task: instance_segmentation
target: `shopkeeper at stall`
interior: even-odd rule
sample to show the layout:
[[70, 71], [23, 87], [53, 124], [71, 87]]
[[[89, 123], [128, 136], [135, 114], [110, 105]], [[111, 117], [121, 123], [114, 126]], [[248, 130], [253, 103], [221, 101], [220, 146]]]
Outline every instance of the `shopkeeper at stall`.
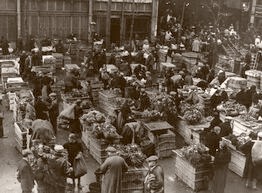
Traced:
[[78, 78], [80, 75], [80, 73], [75, 69], [74, 69], [68, 74], [67, 75], [65, 79], [65, 92], [70, 92], [74, 89], [80, 89], [82, 88], [81, 84], [78, 80]]
[[143, 87], [140, 92], [139, 103], [140, 103], [139, 106], [139, 110], [142, 111], [143, 111], [149, 108], [151, 104], [150, 102], [150, 98], [149, 97], [145, 91], [145, 90]]

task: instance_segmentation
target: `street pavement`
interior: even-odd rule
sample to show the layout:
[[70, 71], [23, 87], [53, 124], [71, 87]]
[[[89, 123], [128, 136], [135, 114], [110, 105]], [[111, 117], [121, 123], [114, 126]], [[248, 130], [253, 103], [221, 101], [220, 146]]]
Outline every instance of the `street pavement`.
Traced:
[[[18, 162], [21, 158], [21, 154], [17, 151], [15, 147], [16, 143], [14, 136], [14, 130], [12, 112], [5, 109], [5, 107], [1, 107], [4, 112], [4, 133], [7, 138], [0, 138], [0, 193], [21, 193], [20, 185], [16, 178], [16, 171]], [[180, 180], [175, 176], [174, 167], [174, 158], [171, 158], [160, 160], [160, 165], [163, 166], [165, 174], [165, 193], [189, 193], [194, 192], [189, 188]], [[245, 189], [245, 180], [228, 170], [228, 175], [226, 188], [225, 193], [255, 193], [262, 192], [262, 186], [260, 183], [258, 186], [258, 190]], [[88, 185], [93, 182], [95, 182], [95, 177], [94, 172], [99, 166], [93, 158], [89, 155], [86, 149], [86, 157], [88, 168], [88, 174], [81, 178], [81, 180], [83, 187], [82, 191], [74, 191], [80, 193], [88, 193]], [[57, 138], [57, 143], [62, 144], [67, 140], [68, 133], [59, 130]], [[205, 191], [200, 191], [200, 193], [207, 193], [211, 192], [207, 190]], [[73, 193], [73, 190], [69, 188], [68, 193]], [[68, 182], [71, 183], [70, 179]]]

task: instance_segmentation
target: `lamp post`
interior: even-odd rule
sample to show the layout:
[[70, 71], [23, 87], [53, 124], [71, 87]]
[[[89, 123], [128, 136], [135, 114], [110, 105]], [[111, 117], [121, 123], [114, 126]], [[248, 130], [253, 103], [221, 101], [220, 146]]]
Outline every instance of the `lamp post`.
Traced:
[[183, 25], [185, 13], [185, 10], [188, 5], [189, 7], [189, 2], [188, 2], [185, 0], [184, 0], [183, 5], [182, 14], [181, 19], [181, 23], [180, 24], [182, 28]]

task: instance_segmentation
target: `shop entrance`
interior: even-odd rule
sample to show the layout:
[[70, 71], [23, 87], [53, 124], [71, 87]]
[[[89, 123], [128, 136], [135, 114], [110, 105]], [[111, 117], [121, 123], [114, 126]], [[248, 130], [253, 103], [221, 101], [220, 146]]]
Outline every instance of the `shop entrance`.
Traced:
[[110, 32], [111, 36], [110, 34], [111, 43], [115, 43], [119, 44], [120, 40], [120, 18], [111, 18], [111, 32], [110, 30], [111, 34]]

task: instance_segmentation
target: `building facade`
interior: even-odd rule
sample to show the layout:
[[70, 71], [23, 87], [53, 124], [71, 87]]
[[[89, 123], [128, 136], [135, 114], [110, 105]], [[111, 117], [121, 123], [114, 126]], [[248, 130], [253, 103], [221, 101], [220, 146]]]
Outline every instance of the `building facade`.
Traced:
[[[0, 35], [8, 38], [8, 40], [13, 41], [18, 37], [25, 37], [28, 35], [33, 35], [42, 38], [46, 36], [53, 38], [63, 38], [72, 33], [76, 34], [81, 39], [87, 39], [91, 32], [90, 22], [96, 22], [95, 31], [105, 37], [109, 35], [112, 42], [122, 41], [130, 37], [131, 24], [133, 23], [132, 33], [142, 36], [147, 36], [151, 37], [156, 35], [157, 13], [158, 0], [0, 0], [0, 21], [2, 25], [0, 29]], [[110, 31], [108, 32], [106, 25], [110, 20]], [[108, 15], [110, 15], [110, 19], [108, 21]], [[109, 12], [109, 3], [111, 8]]]

